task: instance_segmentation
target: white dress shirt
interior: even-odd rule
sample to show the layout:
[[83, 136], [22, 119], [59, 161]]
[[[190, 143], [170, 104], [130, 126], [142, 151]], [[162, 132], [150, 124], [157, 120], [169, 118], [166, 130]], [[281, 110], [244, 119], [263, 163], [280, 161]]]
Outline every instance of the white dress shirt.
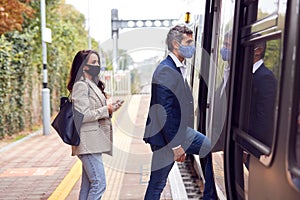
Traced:
[[184, 63], [180, 62], [178, 58], [171, 52], [169, 54], [171, 58], [172, 58], [175, 63], [176, 67], [179, 67], [181, 71], [182, 75], [185, 81], [186, 76], [186, 72], [187, 68], [185, 64], [184, 66]]
[[[186, 75], [186, 66], [181, 62], [179, 60], [171, 51], [169, 54], [169, 55], [173, 60], [175, 63], [176, 67], [180, 68], [183, 78], [185, 81]], [[171, 149], [173, 150], [177, 149], [181, 147], [181, 145], [174, 147]]]
[[263, 60], [261, 59], [259, 60], [255, 63], [254, 63], [252, 71], [253, 75], [259, 67], [263, 64]]

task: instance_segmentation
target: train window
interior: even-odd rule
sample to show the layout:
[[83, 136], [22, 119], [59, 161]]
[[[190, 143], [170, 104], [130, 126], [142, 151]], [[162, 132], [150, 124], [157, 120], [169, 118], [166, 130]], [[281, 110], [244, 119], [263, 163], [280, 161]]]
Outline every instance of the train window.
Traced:
[[275, 30], [282, 29], [284, 24], [284, 18], [286, 7], [286, 1], [288, 0], [273, 0], [267, 1], [259, 0], [261, 1], [255, 0], [245, 0], [244, 3], [245, 7], [244, 8], [248, 16], [246, 22], [245, 20], [244, 25], [241, 30], [241, 34], [242, 38], [249, 36], [254, 33], [258, 32], [266, 34], [271, 33]]
[[269, 1], [263, 0], [259, 0], [258, 3], [258, 9], [257, 16], [257, 20], [265, 18], [265, 17], [275, 13], [277, 13], [278, 9], [278, 5], [279, 1], [277, 0], [267, 0]]
[[225, 0], [227, 1], [222, 1], [221, 5], [217, 5], [221, 7], [219, 15], [219, 21], [220, 23], [218, 28], [214, 29], [216, 37], [215, 40], [216, 42], [212, 45], [214, 55], [210, 56], [214, 59], [210, 68], [210, 76], [208, 84], [209, 89], [208, 94], [210, 107], [209, 107], [207, 120], [208, 124], [207, 133], [211, 137], [213, 149], [213, 152], [219, 151], [223, 149], [224, 142], [225, 138], [225, 118], [226, 120], [229, 86], [229, 78], [231, 62], [231, 52], [233, 21], [233, 12], [235, 4], [230, 0]]
[[275, 133], [275, 128], [278, 104], [277, 94], [279, 90], [280, 72], [280, 40], [257, 40], [250, 48], [250, 57], [253, 61], [253, 64], [246, 66], [250, 68], [249, 79], [251, 80], [250, 89], [248, 93], [248, 104], [245, 104], [243, 118], [243, 130], [251, 137], [246, 141], [242, 142], [242, 146], [250, 153], [256, 157], [262, 160], [271, 153], [272, 146]]
[[217, 59], [217, 63], [214, 80], [213, 95], [212, 107], [211, 112], [212, 117], [211, 122], [211, 133], [212, 144], [214, 145], [213, 152], [222, 150], [223, 148], [225, 137], [225, 118], [227, 113], [227, 109], [229, 84], [229, 79], [231, 60], [231, 53], [232, 33], [231, 29], [227, 30], [220, 30], [218, 53], [219, 52]]

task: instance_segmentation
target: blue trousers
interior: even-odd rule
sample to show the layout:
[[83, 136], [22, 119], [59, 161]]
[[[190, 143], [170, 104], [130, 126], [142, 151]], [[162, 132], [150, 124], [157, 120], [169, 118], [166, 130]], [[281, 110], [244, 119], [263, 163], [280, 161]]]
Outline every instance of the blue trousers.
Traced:
[[205, 174], [205, 183], [204, 187], [203, 200], [214, 200], [218, 199], [216, 191], [214, 177], [212, 163], [212, 155], [210, 152], [206, 157], [205, 171], [204, 176]]
[[[153, 152], [152, 158], [150, 178], [144, 200], [159, 200], [162, 192], [166, 184], [169, 173], [174, 163], [174, 155], [172, 150], [168, 148], [164, 147], [159, 147], [150, 145]], [[186, 153], [191, 154], [196, 154], [203, 157], [209, 153], [211, 146], [210, 141], [207, 137], [197, 131], [191, 144], [186, 148]]]
[[106, 188], [106, 180], [104, 168], [102, 160], [102, 156], [101, 152], [96, 154], [88, 154], [78, 155], [79, 158], [82, 162], [82, 180], [80, 192], [79, 196], [79, 200], [100, 200]]

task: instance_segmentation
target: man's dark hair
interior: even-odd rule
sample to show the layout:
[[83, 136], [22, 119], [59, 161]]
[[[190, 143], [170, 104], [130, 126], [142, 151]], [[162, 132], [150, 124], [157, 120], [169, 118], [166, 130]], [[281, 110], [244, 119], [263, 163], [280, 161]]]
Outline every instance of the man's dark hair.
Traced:
[[254, 49], [257, 48], [262, 48], [263, 50], [261, 54], [260, 55], [261, 60], [263, 58], [264, 58], [266, 50], [267, 45], [265, 40], [263, 40], [254, 44]]
[[168, 50], [171, 51], [174, 49], [173, 44], [173, 42], [174, 40], [180, 43], [182, 43], [181, 42], [183, 38], [183, 34], [185, 34], [189, 35], [193, 34], [193, 31], [189, 28], [186, 26], [176, 25], [175, 27], [171, 28], [169, 32], [168, 33], [166, 41], [167, 47], [168, 45]]

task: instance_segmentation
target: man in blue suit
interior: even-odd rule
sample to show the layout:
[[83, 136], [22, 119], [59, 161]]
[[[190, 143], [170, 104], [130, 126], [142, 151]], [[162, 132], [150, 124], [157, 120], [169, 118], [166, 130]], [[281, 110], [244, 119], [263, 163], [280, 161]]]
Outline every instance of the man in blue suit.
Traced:
[[165, 187], [168, 175], [175, 161], [182, 162], [185, 160], [186, 153], [193, 154], [197, 154], [203, 158], [211, 149], [210, 141], [207, 137], [193, 129], [194, 123], [194, 110], [192, 93], [186, 80], [186, 67], [184, 63], [185, 58], [191, 58], [195, 51], [195, 47], [193, 37], [193, 32], [188, 27], [176, 25], [168, 33], [166, 41], [168, 48], [170, 52], [166, 59], [161, 62], [156, 69], [153, 75], [152, 80], [151, 97], [149, 110], [144, 137], [144, 141], [150, 145], [153, 152], [152, 159], [150, 179], [145, 196], [145, 200], [159, 200], [164, 187]]
[[[266, 42], [262, 41], [254, 45], [254, 63], [252, 71], [253, 75], [252, 80], [252, 88], [250, 109], [249, 124], [249, 129], [248, 131], [250, 135], [265, 144], [269, 147], [271, 147], [273, 138], [275, 105], [277, 89], [277, 81], [272, 71], [265, 66], [263, 59], [265, 54], [266, 48]], [[246, 142], [246, 147], [252, 152], [255, 157], [259, 158], [262, 152], [260, 152], [247, 143]], [[245, 163], [247, 168], [249, 168], [249, 160], [250, 156], [248, 155]]]

